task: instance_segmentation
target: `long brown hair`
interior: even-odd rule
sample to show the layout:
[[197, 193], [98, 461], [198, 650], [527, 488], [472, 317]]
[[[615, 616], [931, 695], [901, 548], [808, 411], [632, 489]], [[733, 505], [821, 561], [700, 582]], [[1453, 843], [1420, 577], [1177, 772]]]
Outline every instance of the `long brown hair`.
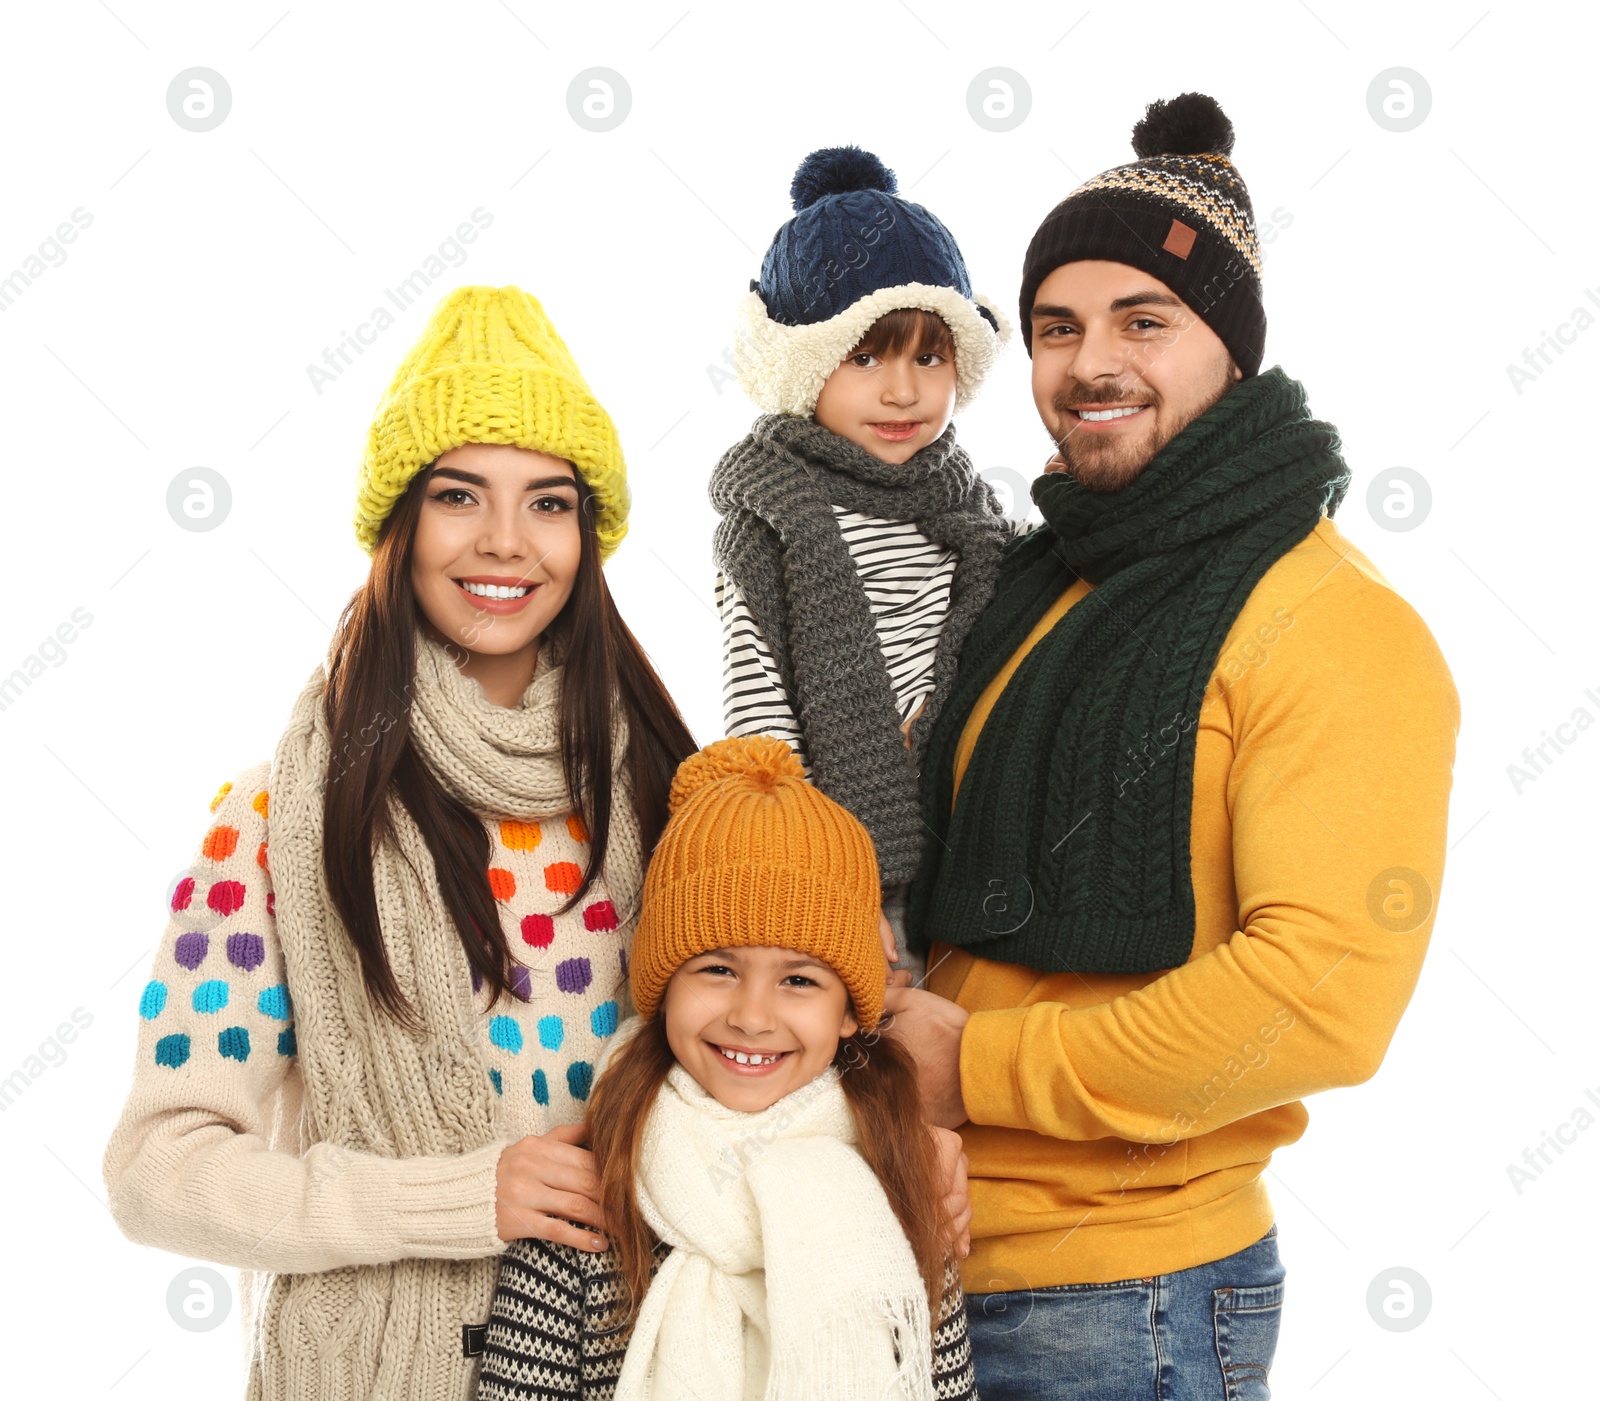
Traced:
[[[410, 742], [410, 706], [416, 666], [415, 631], [423, 618], [410, 580], [414, 543], [431, 469], [417, 474], [386, 520], [376, 546], [369, 575], [344, 609], [332, 643], [324, 708], [334, 751], [324, 792], [324, 863], [330, 897], [358, 954], [368, 992], [378, 1007], [405, 1025], [416, 1026], [415, 1015], [397, 982], [384, 945], [374, 890], [372, 852], [391, 835], [387, 803], [391, 794], [403, 804], [428, 846], [441, 896], [471, 967], [494, 1000], [511, 988], [511, 961], [487, 873], [492, 848], [484, 821], [446, 791]], [[612, 829], [614, 718], [627, 723], [625, 766], [647, 856], [665, 824], [671, 776], [696, 744], [651, 664], [615, 607], [602, 571], [592, 494], [580, 476], [577, 480], [581, 551], [572, 594], [546, 635], [562, 638], [566, 649], [561, 707], [561, 747], [568, 792], [590, 835], [589, 859], [580, 885], [563, 908], [580, 901], [603, 869]]]
[[[882, 1186], [908, 1241], [927, 1290], [931, 1321], [937, 1320], [943, 1286], [946, 1251], [941, 1224], [943, 1186], [935, 1148], [926, 1120], [912, 1058], [892, 1037], [876, 1032], [860, 1032], [841, 1041], [834, 1059], [857, 1129], [860, 1151]], [[635, 1189], [646, 1120], [675, 1060], [666, 1035], [665, 1014], [660, 1008], [617, 1053], [594, 1087], [587, 1116], [590, 1140], [601, 1183], [601, 1206], [607, 1222], [607, 1238], [616, 1252], [623, 1288], [614, 1328], [632, 1321], [650, 1283], [656, 1239], [638, 1207]]]

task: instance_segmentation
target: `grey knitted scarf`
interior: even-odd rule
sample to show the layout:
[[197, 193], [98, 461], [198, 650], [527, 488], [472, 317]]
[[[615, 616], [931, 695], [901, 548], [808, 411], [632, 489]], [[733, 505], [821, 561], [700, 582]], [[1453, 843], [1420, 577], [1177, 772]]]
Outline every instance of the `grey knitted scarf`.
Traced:
[[[1012, 534], [994, 495], [955, 442], [953, 427], [901, 465], [888, 464], [808, 418], [775, 413], [758, 418], [750, 434], [725, 454], [711, 476], [710, 499], [723, 518], [715, 533], [714, 556], [723, 575], [737, 584], [773, 656], [803, 729], [815, 784], [863, 822], [874, 841], [884, 884], [907, 882], [915, 872], [923, 843], [917, 776], [927, 737], [953, 682], [961, 644], [994, 590], [1001, 550]], [[913, 522], [932, 540], [959, 553], [948, 613], [936, 654], [932, 692], [911, 727], [908, 750], [869, 602], [838, 526], [833, 506], [872, 517]]]

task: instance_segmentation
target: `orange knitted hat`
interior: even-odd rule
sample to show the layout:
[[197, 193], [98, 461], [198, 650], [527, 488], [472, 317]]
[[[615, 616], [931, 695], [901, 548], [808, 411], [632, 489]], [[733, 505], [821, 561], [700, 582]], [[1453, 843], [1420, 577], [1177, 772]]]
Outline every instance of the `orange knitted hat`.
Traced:
[[882, 1012], [888, 970], [879, 933], [880, 877], [872, 841], [858, 819], [805, 780], [803, 769], [785, 742], [766, 735], [717, 741], [688, 758], [677, 771], [670, 793], [670, 817], [649, 864], [631, 958], [631, 988], [636, 1009], [647, 1018], [656, 1012], [669, 979], [689, 958], [716, 948], [762, 946], [792, 949], [817, 957], [835, 969], [847, 987], [863, 1030], [875, 1026]]

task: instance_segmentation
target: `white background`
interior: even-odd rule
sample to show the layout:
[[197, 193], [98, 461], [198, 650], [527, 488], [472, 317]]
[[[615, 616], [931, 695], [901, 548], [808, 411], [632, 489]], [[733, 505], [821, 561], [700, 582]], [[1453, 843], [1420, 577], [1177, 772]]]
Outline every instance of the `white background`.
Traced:
[[[792, 168], [811, 147], [855, 141], [878, 153], [961, 241], [978, 288], [1013, 308], [1023, 248], [1040, 219], [1077, 181], [1129, 157], [1128, 133], [1148, 100], [1195, 88], [1216, 95], [1240, 133], [1235, 155], [1263, 223], [1282, 210], [1267, 256], [1268, 358], [1306, 383], [1315, 413], [1339, 425], [1356, 482], [1337, 520], [1428, 620], [1452, 668], [1463, 702], [1447, 873], [1433, 945], [1416, 997], [1375, 1081], [1313, 1100], [1311, 1130], [1268, 1169], [1290, 1282], [1273, 1390], [1282, 1397], [1541, 1396], [1588, 1391], [1599, 1123], [1517, 1193], [1506, 1168], [1600, 1089], [1592, 884], [1599, 727], [1516, 793], [1506, 766], [1581, 705], [1600, 719], [1600, 664], [1593, 621], [1594, 395], [1600, 328], [1588, 329], [1518, 394], [1506, 369], [1600, 289], [1591, 92], [1598, 26], [1574, 7], [1314, 3], [1030, 7], [874, 0], [848, 5], [538, 6], [523, 0], [304, 6], [66, 2], [9, 9], [0, 278], [81, 207], [93, 223], [0, 314], [6, 462], [0, 676], [21, 665], [79, 607], [93, 622], [0, 716], [5, 792], [0, 1080], [25, 1066], [76, 1008], [91, 1024], [0, 1112], [8, 1245], [0, 1286], [8, 1394], [209, 1399], [239, 1394], [237, 1317], [207, 1334], [177, 1328], [165, 1300], [183, 1261], [124, 1242], [105, 1211], [99, 1157], [130, 1077], [137, 1003], [170, 881], [191, 859], [218, 783], [268, 754], [365, 563], [350, 532], [354, 477], [373, 405], [434, 303], [451, 285], [517, 282], [540, 298], [621, 429], [634, 495], [631, 535], [607, 572], [620, 603], [702, 740], [719, 734], [718, 635], [710, 605], [708, 470], [753, 416], [736, 386], [714, 384], [739, 298], [786, 208]], [[1018, 342], [959, 429], [977, 463], [1032, 471], [1046, 453]], [[319, 395], [306, 370], [480, 206], [493, 222], [443, 278]], [[165, 509], [169, 481], [199, 465], [226, 477], [233, 506], [215, 530], [182, 531]], [[624, 75], [633, 108], [614, 131], [588, 132], [568, 116], [568, 82], [593, 65]], [[195, 134], [168, 116], [168, 83], [197, 64], [225, 77], [233, 107], [220, 127]], [[1033, 94], [1026, 121], [996, 134], [968, 115], [968, 83], [992, 65], [1021, 73]], [[1368, 113], [1368, 83], [1394, 65], [1424, 75], [1433, 109], [1413, 131], [1387, 131]], [[1369, 484], [1396, 465], [1424, 475], [1434, 504], [1416, 530], [1384, 530], [1365, 505]], [[1431, 1313], [1411, 1332], [1386, 1331], [1368, 1314], [1368, 1284], [1400, 1265], [1431, 1285]]]

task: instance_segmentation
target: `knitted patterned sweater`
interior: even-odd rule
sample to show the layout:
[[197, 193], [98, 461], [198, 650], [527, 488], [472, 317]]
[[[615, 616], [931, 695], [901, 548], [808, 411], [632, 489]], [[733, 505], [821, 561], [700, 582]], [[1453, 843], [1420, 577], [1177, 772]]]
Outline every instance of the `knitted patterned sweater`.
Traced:
[[[286, 1188], [271, 1159], [302, 1153], [294, 1001], [276, 931], [267, 820], [267, 763], [223, 786], [194, 863], [172, 891], [169, 922], [139, 1000], [140, 1036], [134, 1083], [104, 1160], [112, 1211], [130, 1238], [180, 1253], [266, 1274], [318, 1272], [418, 1257], [457, 1261], [496, 1255], [505, 1247], [494, 1230], [496, 1149], [455, 1159], [381, 1159], [345, 1152], [309, 1193]], [[516, 966], [514, 994], [482, 1010], [480, 1050], [485, 1073], [501, 1097], [506, 1135], [512, 1139], [582, 1120], [599, 1051], [630, 1009], [626, 971], [633, 919], [620, 917], [600, 880], [572, 912], [556, 913], [581, 879], [587, 833], [576, 816], [557, 821], [488, 823], [493, 846], [489, 877]]]
[[[504, 1254], [489, 1325], [474, 1342], [483, 1350], [477, 1401], [551, 1401], [555, 1398], [611, 1401], [627, 1349], [628, 1332], [607, 1324], [623, 1293], [613, 1251], [593, 1253], [536, 1240], [515, 1241]], [[940, 1401], [978, 1401], [959, 1272], [953, 1262], [948, 1265], [933, 1341], [934, 1396]], [[657, 1245], [657, 1268], [670, 1252], [671, 1246]]]

